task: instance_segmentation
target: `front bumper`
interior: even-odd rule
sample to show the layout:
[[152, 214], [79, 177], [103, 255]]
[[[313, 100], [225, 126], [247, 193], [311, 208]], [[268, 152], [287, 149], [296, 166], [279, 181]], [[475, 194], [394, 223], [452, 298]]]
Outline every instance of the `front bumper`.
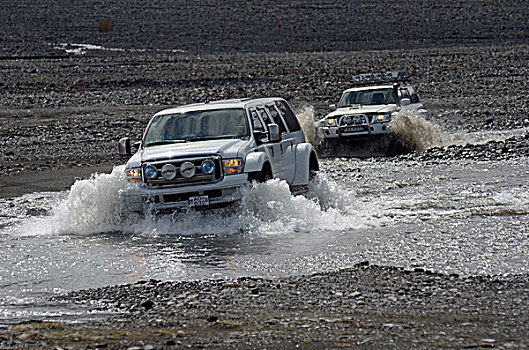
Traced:
[[365, 125], [360, 125], [356, 126], [354, 125], [350, 126], [318, 127], [318, 135], [324, 140], [344, 138], [364, 137], [368, 137], [372, 135], [382, 135], [387, 133], [389, 122], [385, 122], [381, 123], [377, 123]]
[[146, 210], [151, 210], [155, 211], [171, 209], [181, 209], [190, 207], [189, 198], [191, 197], [207, 195], [209, 199], [209, 206], [200, 207], [202, 208], [213, 207], [217, 205], [230, 203], [240, 200], [242, 196], [240, 188], [248, 183], [248, 177], [246, 173], [226, 176], [219, 182], [208, 184], [202, 184], [173, 187], [162, 187], [132, 186], [124, 195], [125, 204], [129, 210], [136, 212], [142, 212]]

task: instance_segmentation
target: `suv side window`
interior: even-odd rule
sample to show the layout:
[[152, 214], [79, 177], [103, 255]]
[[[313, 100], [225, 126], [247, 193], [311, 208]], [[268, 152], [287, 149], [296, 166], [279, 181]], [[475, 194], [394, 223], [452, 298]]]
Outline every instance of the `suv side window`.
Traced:
[[419, 103], [419, 99], [417, 94], [412, 86], [410, 86], [409, 85], [408, 90], [411, 96], [410, 100], [412, 104], [414, 104]]
[[280, 133], [282, 133], [286, 132], [286, 128], [284, 123], [276, 108], [275, 109], [274, 105], [269, 105], [265, 107], [268, 112], [271, 116], [274, 121], [279, 127]]
[[275, 102], [276, 106], [282, 115], [287, 125], [290, 132], [296, 132], [301, 130], [301, 127], [299, 123], [294, 114], [289, 106], [286, 102], [282, 100], [279, 100]]
[[410, 94], [406, 88], [400, 88], [399, 91], [399, 100], [404, 99], [402, 98], [407, 98], [411, 100]]

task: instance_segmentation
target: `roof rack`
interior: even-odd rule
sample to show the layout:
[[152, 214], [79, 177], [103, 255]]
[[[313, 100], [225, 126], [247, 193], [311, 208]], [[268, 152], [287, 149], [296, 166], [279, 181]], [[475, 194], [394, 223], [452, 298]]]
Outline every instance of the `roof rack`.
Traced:
[[368, 85], [384, 83], [392, 83], [408, 81], [409, 77], [406, 72], [400, 71], [390, 71], [392, 72], [378, 73], [373, 73], [363, 74], [352, 76], [352, 80], [353, 86]]

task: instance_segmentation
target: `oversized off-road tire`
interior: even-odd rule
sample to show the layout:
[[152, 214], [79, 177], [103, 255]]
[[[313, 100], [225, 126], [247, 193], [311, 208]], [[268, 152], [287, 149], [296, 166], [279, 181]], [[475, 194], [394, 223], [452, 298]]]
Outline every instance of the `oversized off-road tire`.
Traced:
[[313, 180], [316, 176], [317, 172], [321, 169], [319, 169], [319, 165], [317, 157], [315, 153], [311, 153], [310, 159], [309, 162], [309, 182]]
[[272, 179], [272, 172], [270, 167], [268, 163], [265, 163], [265, 164], [261, 170], [262, 171], [256, 172], [252, 172], [248, 174], [248, 181], [251, 182], [255, 181], [259, 183], [263, 183], [271, 179]]

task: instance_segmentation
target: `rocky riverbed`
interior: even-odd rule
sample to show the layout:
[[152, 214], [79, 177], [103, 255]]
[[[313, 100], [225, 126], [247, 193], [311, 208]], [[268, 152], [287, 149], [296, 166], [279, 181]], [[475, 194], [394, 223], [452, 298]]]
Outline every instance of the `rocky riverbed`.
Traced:
[[[325, 114], [327, 104], [335, 103], [352, 75], [374, 71], [402, 70], [410, 72], [429, 115], [421, 124], [424, 133], [404, 138], [412, 153], [374, 160], [379, 162], [409, 160], [431, 164], [448, 160], [498, 161], [515, 160], [529, 156], [528, 35], [526, 22], [529, 6], [522, 1], [492, 3], [488, 1], [406, 2], [384, 1], [371, 4], [338, 0], [328, 3], [294, 1], [285, 6], [271, 3], [160, 2], [156, 4], [115, 2], [36, 3], [27, 1], [5, 1], [0, 17], [6, 28], [0, 34], [0, 197], [9, 198], [32, 192], [67, 190], [75, 180], [97, 172], [107, 172], [122, 161], [116, 155], [116, 141], [125, 135], [137, 140], [151, 115], [167, 106], [225, 98], [279, 95], [289, 100], [307, 126]], [[70, 293], [59, 299], [66, 303], [84, 303], [97, 312], [113, 312], [116, 316], [83, 324], [31, 321], [0, 329], [0, 348], [128, 348], [145, 349], [183, 347], [206, 348], [330, 348], [349, 347], [372, 348], [528, 348], [528, 276], [460, 276], [361, 264], [342, 271], [277, 279], [253, 279], [183, 282], [150, 281]], [[98, 31], [98, 21], [104, 19], [113, 23], [113, 31]], [[478, 133], [494, 134], [493, 140], [475, 138]]]
[[180, 347], [203, 348], [403, 348], [426, 349], [435, 348], [527, 348], [529, 344], [527, 337], [529, 316], [526, 311], [528, 300], [529, 283], [525, 276], [464, 277], [456, 275], [439, 275], [419, 269], [409, 270], [398, 268], [370, 266], [365, 262], [345, 270], [329, 273], [270, 280], [246, 278], [230, 281], [163, 282], [152, 280], [126, 285], [75, 292], [61, 298], [65, 302], [90, 304], [94, 310], [112, 311], [119, 313], [103, 322], [78, 325], [43, 322], [31, 322], [15, 325], [8, 330], [0, 330], [0, 343], [3, 348], [27, 347], [108, 348], [155, 349]]

